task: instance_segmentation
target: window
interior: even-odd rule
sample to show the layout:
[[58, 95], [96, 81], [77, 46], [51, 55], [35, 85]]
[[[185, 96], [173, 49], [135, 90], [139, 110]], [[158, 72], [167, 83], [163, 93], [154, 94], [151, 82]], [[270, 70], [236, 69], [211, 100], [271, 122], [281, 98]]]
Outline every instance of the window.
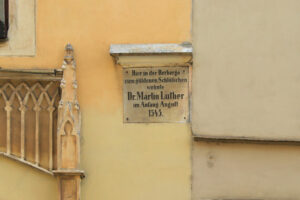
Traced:
[[6, 40], [7, 38], [7, 33], [9, 25], [8, 14], [9, 11], [8, 6], [8, 0], [0, 0], [0, 40]]

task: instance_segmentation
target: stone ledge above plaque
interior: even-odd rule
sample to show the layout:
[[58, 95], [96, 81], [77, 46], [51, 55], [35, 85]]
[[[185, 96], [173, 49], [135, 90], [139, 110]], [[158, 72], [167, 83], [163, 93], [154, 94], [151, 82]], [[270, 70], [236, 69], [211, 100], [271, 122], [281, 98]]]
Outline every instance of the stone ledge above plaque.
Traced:
[[184, 43], [180, 44], [114, 44], [110, 46], [110, 55], [114, 58], [115, 62], [123, 67], [149, 67], [157, 66], [155, 67], [170, 66], [179, 66], [186, 65], [192, 63], [192, 45], [189, 43]]
[[189, 104], [192, 55], [192, 46], [187, 42], [182, 44], [139, 44], [111, 45], [110, 52], [117, 64], [122, 66], [123, 74], [123, 119], [124, 123], [184, 123], [189, 121]]

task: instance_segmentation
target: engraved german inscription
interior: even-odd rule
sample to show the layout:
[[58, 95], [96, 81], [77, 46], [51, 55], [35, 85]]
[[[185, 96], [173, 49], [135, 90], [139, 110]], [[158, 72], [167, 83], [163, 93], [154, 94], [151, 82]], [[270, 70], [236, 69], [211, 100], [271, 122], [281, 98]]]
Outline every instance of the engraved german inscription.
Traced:
[[147, 123], [156, 122], [186, 122], [189, 118], [189, 95], [188, 91], [189, 85], [189, 67], [146, 67], [144, 68], [123, 68], [123, 91], [124, 113], [124, 122], [130, 123], [135, 122]]

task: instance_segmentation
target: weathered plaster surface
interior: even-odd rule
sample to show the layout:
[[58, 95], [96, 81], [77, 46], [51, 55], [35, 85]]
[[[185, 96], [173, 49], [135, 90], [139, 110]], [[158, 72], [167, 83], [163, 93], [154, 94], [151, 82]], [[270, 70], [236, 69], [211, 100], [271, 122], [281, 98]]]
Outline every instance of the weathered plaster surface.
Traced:
[[299, 172], [300, 161], [299, 157], [300, 151], [300, 146], [277, 145], [255, 144], [238, 144], [206, 142], [194, 142], [193, 147], [193, 169], [192, 186], [193, 190], [192, 195], [192, 200], [295, 200], [300, 199], [300, 192], [298, 188], [299, 182]]
[[[256, 199], [261, 200], [293, 200], [300, 199], [300, 193], [298, 187], [300, 183], [299, 167], [300, 113], [299, 105], [300, 99], [300, 62], [299, 58], [300, 40], [300, 27], [299, 16], [300, 2], [295, 0], [194, 0], [193, 9], [193, 48], [194, 55], [192, 105], [192, 127], [193, 133], [198, 139], [193, 145], [192, 200], [217, 200], [221, 199], [240, 200]], [[207, 140], [211, 142], [202, 142], [199, 138]]]
[[194, 134], [205, 137], [276, 140], [295, 140], [300, 141], [300, 129], [299, 125], [300, 117], [300, 92], [300, 61], [299, 57], [300, 41], [300, 26], [299, 17], [300, 1], [290, 0], [266, 0], [262, 1], [258, 0], [249, 1], [239, 0], [217, 1], [203, 0], [194, 0], [194, 6], [193, 36], [194, 56], [193, 87], [193, 109], [192, 116], [193, 120], [192, 127]]

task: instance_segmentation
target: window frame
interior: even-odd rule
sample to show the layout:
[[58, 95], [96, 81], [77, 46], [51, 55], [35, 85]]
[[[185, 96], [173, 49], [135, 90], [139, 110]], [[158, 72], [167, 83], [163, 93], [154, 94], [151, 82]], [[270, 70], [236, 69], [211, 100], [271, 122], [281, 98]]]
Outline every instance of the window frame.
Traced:
[[5, 9], [5, 23], [7, 31], [8, 31], [9, 25], [9, 0], [5, 0], [4, 4], [6, 5], [4, 5]]
[[0, 37], [0, 41], [6, 41], [8, 38], [9, 21], [9, 0], [4, 0], [4, 6], [3, 4], [4, 10], [4, 22], [3, 20], [4, 26], [5, 28], [3, 38], [1, 35]]
[[36, 0], [28, 0], [24, 1], [14, 0], [6, 0], [9, 1], [9, 11], [7, 20], [9, 21], [9, 28], [7, 34], [8, 39], [0, 43], [0, 57], [5, 56], [36, 56]]

